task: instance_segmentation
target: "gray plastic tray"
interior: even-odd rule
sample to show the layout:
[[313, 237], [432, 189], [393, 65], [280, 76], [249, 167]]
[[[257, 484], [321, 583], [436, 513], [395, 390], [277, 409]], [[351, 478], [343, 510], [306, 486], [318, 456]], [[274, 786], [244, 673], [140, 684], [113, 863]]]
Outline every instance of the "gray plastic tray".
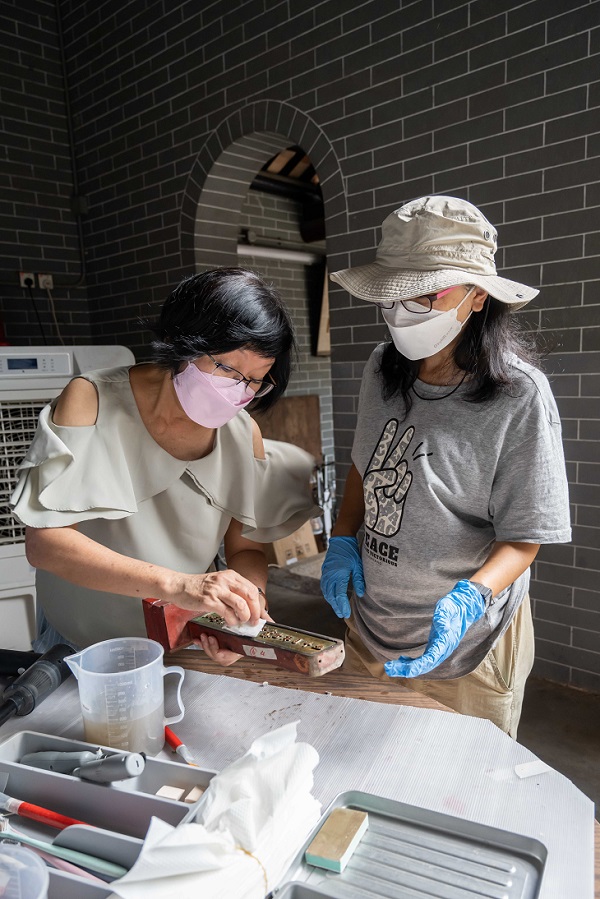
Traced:
[[[271, 894], [278, 899], [321, 899], [326, 896], [340, 899], [466, 899], [536, 899], [539, 895], [547, 854], [546, 846], [535, 839], [365, 793], [350, 791], [339, 795], [333, 802], [290, 866], [283, 883]], [[366, 811], [369, 816], [369, 827], [343, 872], [338, 874], [308, 865], [303, 858], [305, 850], [331, 810], [337, 807], [347, 807]]]
[[[109, 784], [99, 784], [21, 764], [18, 760], [27, 753], [46, 750], [73, 751], [96, 749], [97, 745], [30, 731], [16, 733], [0, 745], [0, 775], [9, 775], [5, 793], [86, 822], [89, 826], [74, 825], [60, 831], [24, 818], [15, 819], [14, 824], [17, 829], [34, 837], [92, 854], [130, 868], [138, 856], [152, 816], [156, 816], [174, 826], [193, 818], [201, 799], [191, 805], [182, 801], [156, 796], [156, 791], [164, 784], [181, 788], [188, 792], [195, 786], [206, 787], [216, 772], [176, 762], [147, 758], [144, 770], [138, 777]], [[104, 899], [112, 894], [112, 890], [58, 870], [50, 870], [49, 899]], [[107, 755], [118, 754], [117, 750], [103, 746]]]
[[109, 884], [103, 886], [64, 872], [49, 870], [49, 883], [47, 899], [107, 899], [114, 893]]
[[[143, 772], [138, 777], [109, 784], [98, 784], [73, 777], [20, 764], [19, 759], [27, 753], [46, 750], [74, 751], [98, 748], [94, 744], [61, 738], [29, 731], [16, 734], [0, 745], [0, 774], [8, 774], [7, 793], [20, 799], [44, 806], [96, 826], [138, 838], [144, 838], [153, 814], [174, 826], [181, 822], [195, 806], [176, 800], [156, 796], [156, 791], [164, 784], [185, 789], [187, 793], [195, 786], [206, 788], [215, 772], [179, 763], [148, 758]], [[105, 747], [106, 754], [118, 754], [117, 750]]]

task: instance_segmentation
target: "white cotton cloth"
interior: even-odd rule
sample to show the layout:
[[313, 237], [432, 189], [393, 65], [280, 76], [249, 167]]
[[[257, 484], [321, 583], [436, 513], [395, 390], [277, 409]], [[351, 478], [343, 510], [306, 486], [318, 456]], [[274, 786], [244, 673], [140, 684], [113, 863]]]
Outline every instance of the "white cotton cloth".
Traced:
[[247, 753], [214, 777], [198, 806], [195, 822], [174, 827], [153, 817], [138, 860], [125, 876], [110, 885], [114, 891], [110, 899], [159, 899], [174, 894], [180, 899], [256, 899], [262, 899], [280, 880], [321, 815], [321, 804], [312, 796], [313, 772], [319, 760], [316, 750], [309, 744], [296, 742], [297, 722], [292, 722], [255, 740]]
[[266, 619], [260, 619], [256, 625], [252, 625], [244, 623], [236, 626], [225, 625], [223, 630], [237, 635], [246, 636], [253, 638], [257, 636], [262, 630], [265, 624], [267, 623]]

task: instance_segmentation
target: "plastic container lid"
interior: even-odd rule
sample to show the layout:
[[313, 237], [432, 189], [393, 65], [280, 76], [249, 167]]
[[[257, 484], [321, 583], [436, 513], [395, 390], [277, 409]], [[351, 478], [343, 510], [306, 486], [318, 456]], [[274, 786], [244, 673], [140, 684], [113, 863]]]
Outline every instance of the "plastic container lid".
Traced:
[[2, 840], [0, 844], [0, 894], [3, 899], [46, 899], [48, 893], [49, 877], [48, 870], [45, 864], [33, 851], [11, 842]]

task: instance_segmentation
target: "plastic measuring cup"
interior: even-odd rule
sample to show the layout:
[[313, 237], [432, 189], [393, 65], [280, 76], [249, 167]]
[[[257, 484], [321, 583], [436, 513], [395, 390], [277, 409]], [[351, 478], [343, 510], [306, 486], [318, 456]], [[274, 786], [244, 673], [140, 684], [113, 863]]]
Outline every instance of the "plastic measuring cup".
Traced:
[[42, 860], [31, 850], [7, 841], [0, 842], [0, 895], [5, 899], [45, 899], [48, 893], [49, 879], [48, 869]]
[[[65, 659], [77, 679], [86, 740], [90, 743], [154, 755], [164, 747], [164, 725], [181, 721], [185, 712], [180, 693], [185, 670], [178, 666], [163, 667], [163, 647], [155, 641], [142, 638], [117, 638], [95, 644]], [[180, 677], [177, 688], [177, 701], [180, 713], [170, 718], [164, 718], [164, 677], [168, 674], [176, 674]]]

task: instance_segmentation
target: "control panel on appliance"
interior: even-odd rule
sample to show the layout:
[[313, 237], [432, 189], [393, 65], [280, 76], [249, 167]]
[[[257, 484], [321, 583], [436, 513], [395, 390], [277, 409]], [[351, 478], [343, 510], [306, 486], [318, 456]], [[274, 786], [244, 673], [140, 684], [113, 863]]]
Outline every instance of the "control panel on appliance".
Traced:
[[24, 353], [21, 348], [17, 354], [13, 351], [2, 349], [0, 353], [0, 377], [54, 375], [73, 375], [73, 363], [72, 354], [68, 352], [38, 352]]

